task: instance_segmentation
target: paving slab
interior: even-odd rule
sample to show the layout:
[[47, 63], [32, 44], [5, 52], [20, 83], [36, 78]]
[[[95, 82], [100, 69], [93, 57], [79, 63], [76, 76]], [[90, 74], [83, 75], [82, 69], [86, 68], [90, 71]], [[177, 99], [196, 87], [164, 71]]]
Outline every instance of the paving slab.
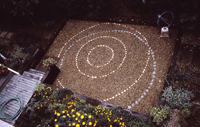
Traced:
[[167, 72], [170, 64], [174, 49], [174, 45], [177, 39], [178, 30], [176, 29], [170, 28], [170, 38], [160, 38], [160, 27], [145, 26], [129, 24], [105, 23], [89, 21], [69, 20], [56, 38], [46, 55], [61, 58], [57, 64], [61, 71], [54, 85], [57, 85], [63, 87], [71, 88], [74, 92], [97, 100], [115, 105], [120, 105], [127, 109], [144, 114], [149, 114], [150, 108], [157, 105], [158, 99], [163, 87], [163, 77]]

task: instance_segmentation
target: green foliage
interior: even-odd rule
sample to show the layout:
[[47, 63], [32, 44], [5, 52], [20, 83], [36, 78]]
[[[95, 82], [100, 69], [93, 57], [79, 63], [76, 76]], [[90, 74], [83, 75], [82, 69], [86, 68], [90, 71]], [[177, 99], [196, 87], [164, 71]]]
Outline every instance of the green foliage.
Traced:
[[172, 86], [165, 88], [164, 93], [162, 95], [162, 101], [164, 101], [168, 103], [171, 108], [176, 108], [181, 109], [185, 108], [189, 108], [193, 105], [189, 102], [194, 98], [194, 96], [191, 91], [185, 90], [183, 88], [175, 89], [175, 91], [173, 91]]
[[80, 100], [81, 103], [84, 104], [87, 102], [84, 100]]
[[181, 112], [181, 113], [185, 118], [190, 116], [191, 113], [189, 109], [183, 109]]
[[8, 62], [13, 63], [17, 65], [20, 65], [26, 62], [28, 59], [30, 55], [31, 54], [26, 53], [25, 49], [21, 47], [20, 47], [17, 45], [15, 45], [13, 50], [12, 53], [11, 52], [9, 59], [8, 57]]
[[64, 88], [60, 90], [57, 98], [60, 99], [62, 99], [66, 97], [66, 95], [70, 96], [73, 95], [73, 91], [72, 90], [67, 88]]
[[46, 85], [45, 85], [41, 83], [40, 83], [36, 86], [35, 90], [39, 92], [41, 92], [45, 89]]
[[127, 125], [127, 126], [134, 127], [151, 127], [152, 125], [151, 124], [146, 122], [145, 120], [141, 119], [133, 119], [135, 120], [131, 120]]
[[168, 115], [169, 115], [171, 111], [170, 107], [166, 106], [161, 106], [161, 108], [157, 108], [153, 107], [150, 111], [150, 116], [153, 117], [153, 121], [154, 123], [155, 121], [158, 126], [161, 122], [163, 122], [164, 119], [166, 119]]

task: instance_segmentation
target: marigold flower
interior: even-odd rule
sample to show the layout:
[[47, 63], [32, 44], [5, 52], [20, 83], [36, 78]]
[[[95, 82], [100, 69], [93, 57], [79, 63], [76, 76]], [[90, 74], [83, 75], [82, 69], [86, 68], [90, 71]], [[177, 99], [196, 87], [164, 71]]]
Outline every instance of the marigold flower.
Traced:
[[57, 119], [54, 119], [55, 122], [57, 122]]
[[62, 113], [64, 114], [65, 112], [63, 109]]
[[85, 125], [85, 122], [82, 122], [82, 125]]
[[76, 112], [76, 115], [80, 116], [80, 113]]
[[88, 118], [91, 118], [93, 116], [89, 115]]
[[84, 119], [84, 117], [85, 116], [81, 115], [81, 119]]
[[74, 126], [77, 124], [73, 123], [71, 124]]
[[78, 125], [77, 123], [76, 127], [80, 127], [79, 123]]
[[75, 118], [76, 122], [78, 119], [79, 118]]
[[112, 127], [112, 125], [109, 126]]
[[56, 123], [55, 127], [59, 127], [58, 123], [57, 125]]
[[89, 122], [89, 125], [92, 125], [92, 122]]
[[75, 115], [72, 115], [72, 117], [75, 117]]
[[57, 116], [60, 116], [60, 113], [57, 113]]

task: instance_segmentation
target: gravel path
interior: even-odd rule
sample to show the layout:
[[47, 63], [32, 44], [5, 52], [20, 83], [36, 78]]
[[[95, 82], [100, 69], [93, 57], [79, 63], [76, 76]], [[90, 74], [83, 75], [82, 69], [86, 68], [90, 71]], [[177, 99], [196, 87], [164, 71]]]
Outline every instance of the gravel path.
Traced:
[[122, 105], [123, 107], [140, 113], [149, 114], [149, 110], [151, 106], [156, 106], [159, 95], [163, 87], [163, 75], [167, 73], [173, 51], [173, 46], [176, 40], [177, 30], [173, 29], [170, 29], [170, 38], [160, 38], [160, 28], [156, 27], [125, 24], [107, 23], [94, 22], [90, 21], [69, 20], [63, 29], [59, 34], [48, 51], [46, 55], [54, 57], [59, 57], [60, 59], [57, 65], [61, 70], [55, 85], [70, 88], [76, 93], [86, 96], [108, 103], [116, 105]]

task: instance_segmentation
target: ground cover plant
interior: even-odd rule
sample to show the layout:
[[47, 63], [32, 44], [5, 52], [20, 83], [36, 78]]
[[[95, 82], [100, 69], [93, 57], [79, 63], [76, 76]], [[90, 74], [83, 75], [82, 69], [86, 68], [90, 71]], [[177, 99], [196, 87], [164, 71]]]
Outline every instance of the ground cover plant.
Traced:
[[77, 97], [73, 95], [73, 90], [66, 88], [64, 88], [59, 91], [52, 91], [51, 87], [47, 87], [41, 83], [35, 88], [35, 91], [31, 100], [27, 105], [24, 110], [21, 116], [18, 120], [15, 125], [17, 127], [27, 126], [32, 127], [63, 127], [67, 126], [82, 127], [119, 127], [130, 127], [134, 126], [136, 127], [151, 126], [150, 124], [143, 120], [134, 119], [129, 112], [125, 110], [120, 106], [119, 106], [112, 110], [104, 108], [101, 105], [95, 106], [88, 104], [83, 100], [78, 99]]

